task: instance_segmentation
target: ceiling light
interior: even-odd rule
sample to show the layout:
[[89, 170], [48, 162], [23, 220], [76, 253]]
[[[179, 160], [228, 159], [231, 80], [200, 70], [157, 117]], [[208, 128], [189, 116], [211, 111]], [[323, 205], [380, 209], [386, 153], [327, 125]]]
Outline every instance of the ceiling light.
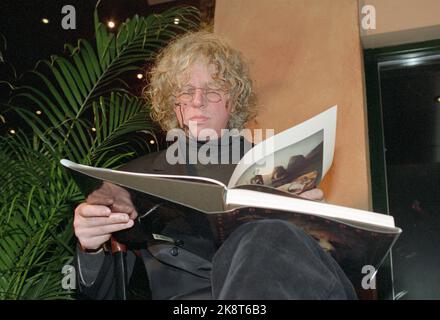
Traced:
[[110, 20], [110, 21], [107, 22], [107, 26], [111, 29], [115, 27], [116, 26], [115, 22]]

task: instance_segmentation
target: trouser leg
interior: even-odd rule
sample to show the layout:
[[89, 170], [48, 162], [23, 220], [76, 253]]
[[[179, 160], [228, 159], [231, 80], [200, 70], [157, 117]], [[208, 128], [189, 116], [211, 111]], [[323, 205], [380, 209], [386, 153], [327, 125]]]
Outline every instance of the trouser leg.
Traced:
[[213, 299], [357, 299], [352, 285], [333, 258], [319, 246], [315, 240], [298, 228], [288, 222], [280, 220], [260, 220], [243, 224], [232, 233], [217, 252], [213, 259], [212, 279]]

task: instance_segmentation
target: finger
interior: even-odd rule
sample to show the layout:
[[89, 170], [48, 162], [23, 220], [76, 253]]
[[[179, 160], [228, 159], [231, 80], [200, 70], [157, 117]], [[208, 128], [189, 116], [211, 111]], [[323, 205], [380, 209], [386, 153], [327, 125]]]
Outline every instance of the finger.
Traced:
[[319, 201], [323, 200], [324, 196], [324, 194], [322, 190], [317, 188], [315, 188], [299, 194], [300, 197], [311, 200], [319, 200]]
[[138, 214], [136, 210], [134, 209], [129, 215], [130, 219], [135, 220], [138, 216]]
[[93, 193], [89, 195], [86, 200], [87, 203], [93, 205], [102, 205], [109, 206], [113, 205], [114, 201], [114, 199], [112, 196], [100, 194], [98, 193]]
[[133, 204], [121, 201], [116, 201], [111, 207], [113, 213], [122, 213], [131, 214], [135, 209], [133, 205]]
[[124, 214], [128, 215], [131, 220], [132, 220], [136, 219], [138, 215], [137, 211], [133, 208], [131, 212], [120, 212], [112, 211], [112, 214]]
[[136, 210], [134, 206], [131, 202], [132, 201], [127, 202], [123, 201], [116, 201], [111, 207], [112, 212], [115, 213], [124, 213], [129, 215], [130, 219], [136, 219], [138, 215]]
[[76, 211], [83, 217], [107, 217], [111, 214], [111, 210], [107, 206], [99, 205], [92, 205], [84, 203], [77, 207]]
[[126, 214], [120, 213], [114, 214], [113, 212], [110, 216], [106, 217], [91, 217], [86, 219], [83, 226], [87, 228], [104, 226], [107, 225], [115, 224], [126, 223], [129, 221], [129, 216]]
[[109, 234], [122, 230], [127, 229], [133, 226], [134, 222], [133, 220], [130, 220], [126, 223], [122, 223], [109, 225], [98, 227], [97, 226], [95, 236], [97, 236]]

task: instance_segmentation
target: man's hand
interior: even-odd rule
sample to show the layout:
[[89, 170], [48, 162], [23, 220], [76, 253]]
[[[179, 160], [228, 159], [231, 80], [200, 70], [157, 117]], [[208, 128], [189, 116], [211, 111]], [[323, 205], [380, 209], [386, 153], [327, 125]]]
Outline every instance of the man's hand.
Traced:
[[325, 202], [324, 198], [324, 194], [322, 190], [318, 188], [314, 188], [314, 189], [309, 190], [299, 194], [299, 197], [305, 198], [306, 199], [318, 201], [323, 202]]
[[104, 182], [100, 189], [96, 190], [87, 197], [86, 202], [82, 203], [75, 208], [74, 225], [75, 234], [83, 249], [94, 250], [99, 249], [104, 243], [110, 239], [112, 233], [132, 227], [135, 219], [138, 215], [131, 200], [130, 194], [124, 189], [108, 182]]

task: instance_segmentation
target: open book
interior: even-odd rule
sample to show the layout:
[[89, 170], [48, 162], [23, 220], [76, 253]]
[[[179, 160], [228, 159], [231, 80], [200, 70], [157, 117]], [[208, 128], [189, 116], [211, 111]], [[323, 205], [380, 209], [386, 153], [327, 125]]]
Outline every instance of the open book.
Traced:
[[80, 165], [64, 159], [60, 162], [67, 168], [86, 196], [104, 183], [116, 185], [128, 191], [139, 215], [137, 229], [131, 232], [131, 238], [120, 237], [121, 241], [144, 243], [152, 240], [185, 243], [186, 249], [198, 252], [197, 246], [209, 244], [218, 247], [240, 224], [257, 219], [281, 219], [291, 222], [316, 239], [323, 248], [331, 253], [352, 281], [359, 283], [363, 275], [361, 271], [365, 265], [372, 265], [377, 269], [401, 232], [394, 224], [393, 216], [303, 199], [297, 195], [307, 190], [316, 187], [326, 174], [332, 163], [335, 141], [337, 107], [335, 106], [293, 128], [284, 131], [256, 145], [246, 153], [236, 166], [230, 179], [228, 185], [213, 179], [195, 176], [170, 175], [126, 172]]

